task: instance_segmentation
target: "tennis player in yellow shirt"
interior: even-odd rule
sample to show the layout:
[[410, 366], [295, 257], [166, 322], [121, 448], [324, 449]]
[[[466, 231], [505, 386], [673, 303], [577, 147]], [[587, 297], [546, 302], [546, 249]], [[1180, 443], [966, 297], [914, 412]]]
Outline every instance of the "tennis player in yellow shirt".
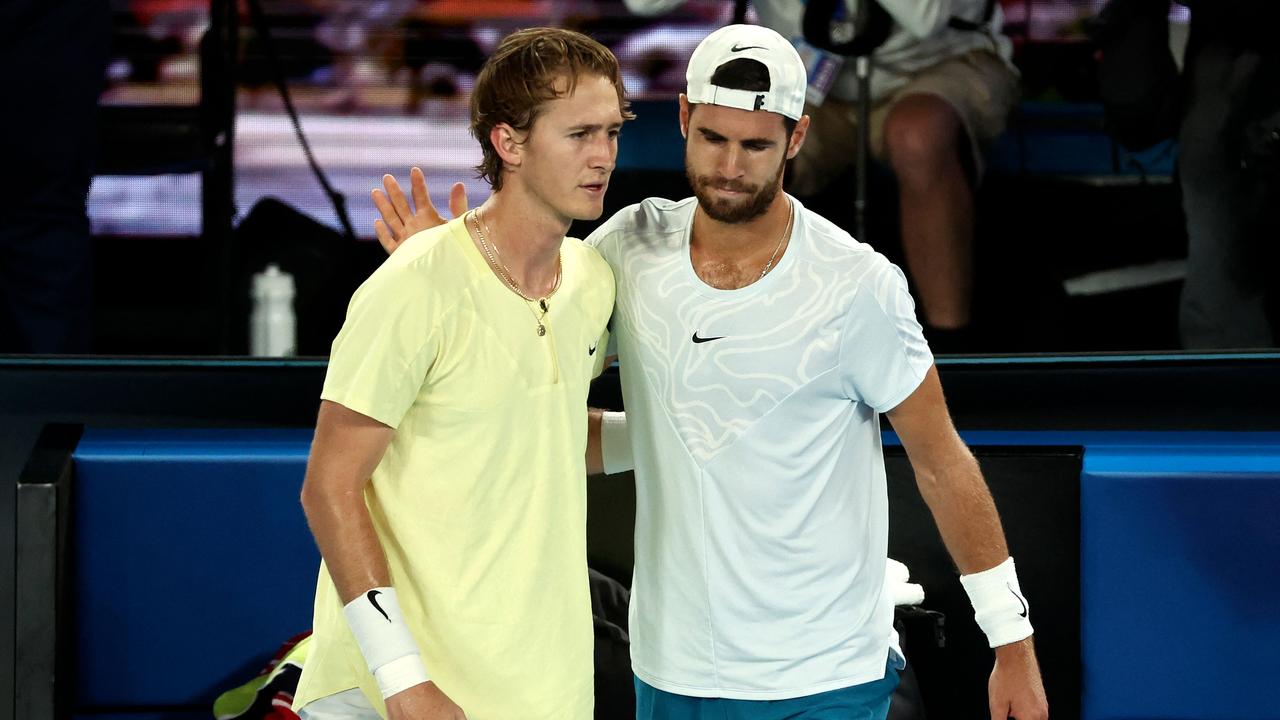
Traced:
[[294, 702], [306, 720], [390, 718], [394, 720], [589, 720], [592, 715], [593, 638], [587, 580], [585, 538], [587, 417], [583, 412], [590, 380], [601, 372], [615, 290], [611, 270], [595, 250], [565, 235], [573, 219], [597, 219], [615, 162], [619, 129], [629, 114], [616, 58], [600, 44], [576, 32], [542, 28], [516, 32], [504, 40], [478, 76], [471, 102], [471, 129], [484, 151], [480, 171], [494, 189], [483, 206], [409, 239], [352, 297], [344, 327], [334, 342], [301, 500], [323, 558], [316, 590], [313, 643]]

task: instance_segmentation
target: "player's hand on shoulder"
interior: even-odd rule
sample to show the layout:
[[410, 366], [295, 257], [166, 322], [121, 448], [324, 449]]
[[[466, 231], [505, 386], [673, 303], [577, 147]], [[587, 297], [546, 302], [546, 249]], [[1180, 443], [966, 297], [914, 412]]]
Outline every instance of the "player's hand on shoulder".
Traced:
[[466, 720], [466, 714], [433, 682], [428, 681], [414, 686], [393, 695], [386, 700], [386, 704], [389, 720]]
[[[443, 224], [447, 221], [437, 210], [430, 199], [423, 171], [415, 166], [411, 171], [411, 190], [413, 201], [412, 206], [393, 175], [383, 175], [383, 190], [375, 189], [371, 192], [373, 201], [381, 216], [374, 224], [375, 232], [381, 245], [388, 254], [392, 253], [407, 239], [417, 233]], [[467, 212], [468, 204], [465, 187], [460, 181], [451, 187], [449, 201], [450, 211], [455, 218]]]
[[996, 648], [996, 660], [989, 684], [989, 701], [992, 720], [1006, 720], [1011, 717], [1020, 720], [1045, 720], [1049, 717], [1047, 700], [1031, 637], [1021, 641]]

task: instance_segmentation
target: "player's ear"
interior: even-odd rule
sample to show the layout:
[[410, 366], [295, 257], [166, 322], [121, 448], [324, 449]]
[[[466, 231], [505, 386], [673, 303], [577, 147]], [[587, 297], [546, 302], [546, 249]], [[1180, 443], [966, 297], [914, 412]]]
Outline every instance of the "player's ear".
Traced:
[[679, 115], [680, 131], [684, 139], [688, 140], [688, 133], [691, 110], [691, 105], [689, 102], [686, 94], [682, 93], [679, 96], [679, 101], [680, 111]]
[[799, 152], [805, 140], [810, 124], [810, 116], [804, 114], [797, 123], [789, 139], [786, 159], [793, 159]]
[[506, 123], [497, 123], [490, 131], [490, 142], [502, 160], [504, 167], [511, 168], [519, 167], [522, 161], [523, 146], [526, 134], [518, 131]]

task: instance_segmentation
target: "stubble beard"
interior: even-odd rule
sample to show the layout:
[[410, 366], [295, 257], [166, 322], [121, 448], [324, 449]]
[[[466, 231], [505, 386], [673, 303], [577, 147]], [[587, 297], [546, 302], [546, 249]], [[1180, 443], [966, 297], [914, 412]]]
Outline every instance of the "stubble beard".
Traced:
[[[728, 224], [737, 224], [747, 222], [765, 213], [781, 189], [785, 159], [780, 163], [773, 180], [762, 186], [736, 181], [717, 181], [713, 176], [698, 176], [686, 160], [686, 175], [702, 210], [714, 220]], [[716, 188], [748, 193], [746, 200], [737, 202], [716, 198], [712, 193]]]

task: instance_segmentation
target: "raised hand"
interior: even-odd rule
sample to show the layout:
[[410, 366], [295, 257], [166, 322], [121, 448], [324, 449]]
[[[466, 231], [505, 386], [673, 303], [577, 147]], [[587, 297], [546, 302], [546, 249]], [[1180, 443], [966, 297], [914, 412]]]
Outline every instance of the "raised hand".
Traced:
[[[414, 167], [410, 171], [413, 201], [411, 205], [394, 177], [388, 173], [382, 177], [385, 190], [374, 189], [371, 194], [373, 201], [381, 216], [380, 220], [375, 220], [374, 226], [379, 242], [389, 255], [393, 253], [405, 240], [418, 232], [443, 224], [447, 221], [437, 210], [430, 199], [424, 174], [420, 168]], [[460, 181], [451, 186], [448, 208], [455, 218], [467, 212], [468, 204], [465, 187]]]

